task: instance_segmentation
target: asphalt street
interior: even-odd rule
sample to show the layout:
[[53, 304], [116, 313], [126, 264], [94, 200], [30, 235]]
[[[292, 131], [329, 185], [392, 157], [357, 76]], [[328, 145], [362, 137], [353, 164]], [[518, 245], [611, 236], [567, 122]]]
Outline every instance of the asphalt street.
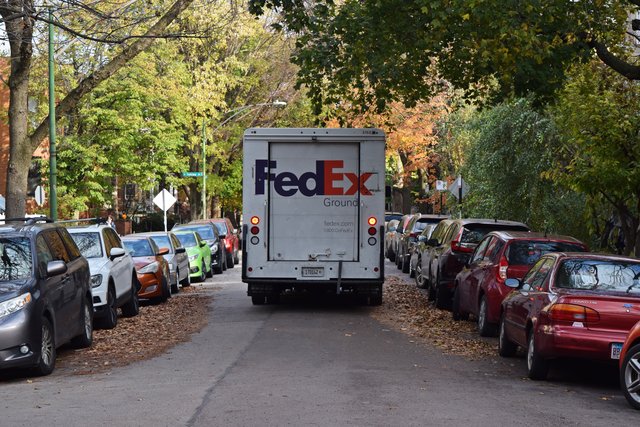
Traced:
[[[584, 426], [639, 425], [640, 412], [629, 409], [614, 380], [585, 378], [577, 367], [567, 365], [569, 372], [559, 380], [536, 382], [526, 379], [524, 359], [503, 360], [498, 357], [472, 361], [462, 357], [446, 355], [436, 348], [416, 343], [409, 337], [377, 322], [370, 315], [372, 308], [355, 305], [343, 300], [310, 301], [291, 299], [278, 306], [252, 306], [237, 267], [207, 280], [206, 286], [216, 287], [208, 325], [189, 342], [179, 345], [160, 357], [96, 375], [54, 375], [41, 378], [22, 378], [0, 381], [0, 426], [38, 425], [191, 426], [415, 426], [419, 425], [476, 426]], [[389, 263], [386, 270], [391, 274], [399, 274]]]

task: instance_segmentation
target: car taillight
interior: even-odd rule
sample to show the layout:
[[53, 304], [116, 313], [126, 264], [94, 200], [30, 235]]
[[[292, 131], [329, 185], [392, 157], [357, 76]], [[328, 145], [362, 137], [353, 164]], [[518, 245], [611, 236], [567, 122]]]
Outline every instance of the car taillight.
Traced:
[[452, 242], [451, 240], [451, 248], [453, 251], [471, 253], [474, 249], [473, 244], [465, 243], [461, 243], [457, 240], [453, 240]]
[[551, 319], [555, 321], [576, 322], [595, 322], [599, 321], [599, 313], [595, 310], [581, 305], [573, 304], [558, 303], [550, 306], [547, 310]]
[[416, 237], [420, 234], [416, 232], [413, 232], [409, 234], [409, 237], [412, 238], [418, 238]]
[[497, 279], [498, 283], [504, 283], [504, 282], [507, 278], [508, 264], [507, 259], [503, 256], [499, 261]]

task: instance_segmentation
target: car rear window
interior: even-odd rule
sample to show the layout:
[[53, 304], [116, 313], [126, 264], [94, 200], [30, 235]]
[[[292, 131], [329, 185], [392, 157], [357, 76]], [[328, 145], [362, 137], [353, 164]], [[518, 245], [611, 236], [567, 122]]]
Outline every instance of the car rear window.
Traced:
[[123, 243], [126, 249], [130, 252], [133, 257], [148, 256], [156, 256], [151, 246], [149, 241], [146, 239], [141, 239], [139, 240], [124, 240]]
[[170, 253], [174, 253], [173, 252], [172, 246], [169, 240], [169, 237], [165, 235], [159, 235], [155, 236], [152, 236], [151, 239], [161, 248], [168, 248]]
[[563, 242], [535, 241], [512, 241], [509, 246], [507, 252], [507, 260], [510, 265], [533, 265], [543, 255], [550, 252], [585, 252], [584, 246], [575, 243]]
[[629, 293], [640, 293], [640, 263], [635, 263], [623, 261], [610, 261], [596, 260], [575, 259], [571, 260], [565, 260], [560, 266], [557, 275], [555, 286], [559, 288], [624, 292]]
[[479, 243], [486, 234], [492, 231], [508, 230], [513, 231], [530, 231], [527, 227], [523, 226], [511, 225], [489, 224], [468, 224], [463, 227], [463, 232], [459, 243], [468, 243], [475, 244]]
[[219, 222], [215, 222], [214, 224], [218, 230], [219, 234], [226, 235], [228, 234], [227, 226], [226, 223]]
[[197, 231], [203, 239], [209, 240], [213, 240], [216, 238], [215, 237], [212, 226], [203, 225], [203, 226], [188, 225], [186, 226], [180, 226], [179, 229], [182, 230], [186, 230]]
[[15, 237], [10, 237], [6, 238], [0, 238], [0, 282], [6, 281], [26, 279], [32, 277], [32, 256], [30, 242], [29, 238]]
[[81, 254], [86, 258], [99, 258], [103, 257], [103, 253], [102, 246], [100, 242], [100, 236], [98, 232], [87, 232], [85, 233], [71, 233], [72, 237], [79, 249]]
[[183, 234], [176, 234], [176, 236], [182, 245], [189, 248], [197, 245], [197, 242], [194, 234], [190, 233], [185, 233]]

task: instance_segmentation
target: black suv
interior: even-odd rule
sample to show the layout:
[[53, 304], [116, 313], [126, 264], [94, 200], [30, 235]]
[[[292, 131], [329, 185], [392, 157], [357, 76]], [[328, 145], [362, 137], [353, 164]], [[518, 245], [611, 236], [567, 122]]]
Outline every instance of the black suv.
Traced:
[[211, 268], [213, 272], [220, 274], [227, 269], [227, 259], [226, 250], [224, 242], [221, 238], [218, 228], [211, 220], [196, 220], [185, 224], [175, 224], [172, 230], [189, 230], [198, 232], [203, 240], [207, 242], [211, 250]]
[[60, 225], [43, 222], [47, 219], [28, 219], [21, 225], [0, 225], [0, 369], [19, 367], [32, 367], [37, 375], [47, 375], [55, 369], [56, 349], [69, 341], [77, 347], [87, 347], [91, 345], [93, 336], [93, 309], [90, 282], [90, 272], [87, 260], [83, 257], [67, 230]]

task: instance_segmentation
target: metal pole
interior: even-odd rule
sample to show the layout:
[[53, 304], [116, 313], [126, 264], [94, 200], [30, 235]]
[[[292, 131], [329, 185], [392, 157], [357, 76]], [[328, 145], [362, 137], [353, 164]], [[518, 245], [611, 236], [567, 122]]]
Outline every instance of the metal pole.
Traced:
[[202, 219], [206, 219], [206, 139], [205, 124], [205, 120], [203, 117], [202, 124], [202, 170], [203, 174], [202, 185], [202, 208], [203, 210], [202, 215]]
[[48, 36], [49, 40], [48, 47], [49, 71], [49, 132], [50, 158], [49, 162], [50, 166], [50, 217], [53, 221], [57, 221], [57, 174], [56, 151], [56, 129], [55, 106], [54, 53], [53, 39], [54, 35], [54, 31], [52, 22], [53, 18], [52, 8], [50, 6], [48, 10], [49, 25], [48, 27], [49, 31]]

